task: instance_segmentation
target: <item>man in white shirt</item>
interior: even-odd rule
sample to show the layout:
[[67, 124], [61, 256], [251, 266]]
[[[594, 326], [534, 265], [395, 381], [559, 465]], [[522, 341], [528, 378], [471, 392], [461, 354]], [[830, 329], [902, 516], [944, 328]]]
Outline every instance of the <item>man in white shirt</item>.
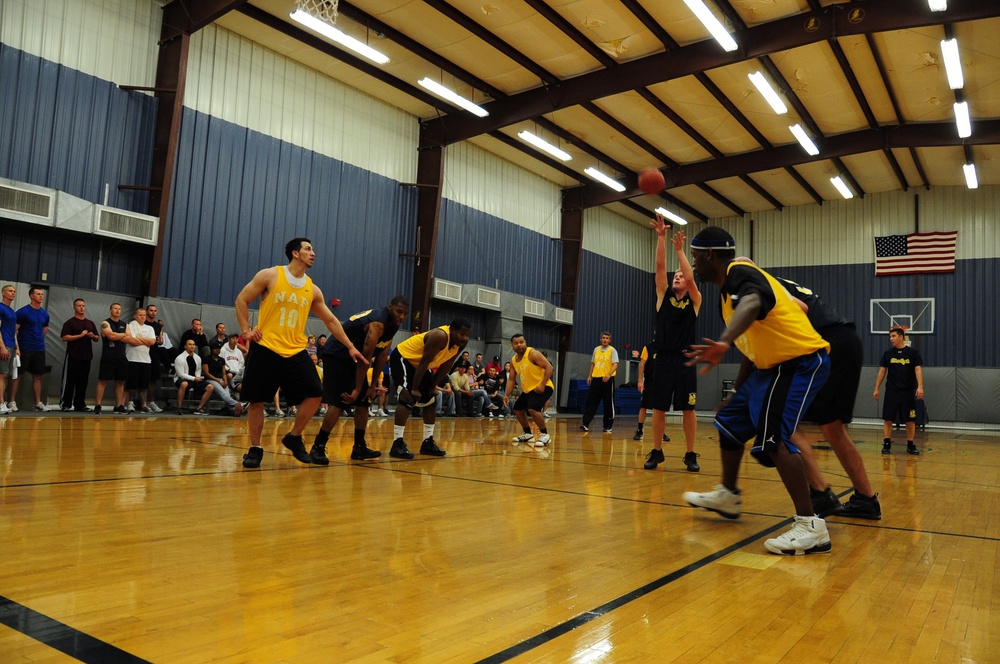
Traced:
[[192, 339], [188, 339], [185, 343], [184, 350], [174, 361], [174, 369], [176, 376], [175, 385], [178, 389], [177, 398], [177, 415], [183, 415], [183, 403], [184, 397], [189, 387], [193, 390], [194, 396], [200, 396], [200, 402], [193, 414], [200, 415], [208, 415], [205, 406], [213, 393], [214, 389], [203, 377], [202, 366], [202, 359], [198, 352], [197, 343]]
[[245, 366], [245, 354], [238, 344], [239, 338], [239, 334], [231, 334], [226, 344], [222, 346], [221, 355], [226, 364], [226, 372], [228, 377], [230, 388], [238, 391], [242, 379]]
[[135, 310], [134, 319], [127, 326], [131, 339], [124, 340], [129, 344], [126, 350], [126, 358], [128, 362], [129, 372], [126, 386], [131, 398], [126, 408], [128, 412], [138, 411], [144, 413], [153, 413], [146, 401], [151, 373], [151, 362], [150, 349], [156, 342], [156, 334], [153, 328], [146, 324], [147, 310], [141, 307]]

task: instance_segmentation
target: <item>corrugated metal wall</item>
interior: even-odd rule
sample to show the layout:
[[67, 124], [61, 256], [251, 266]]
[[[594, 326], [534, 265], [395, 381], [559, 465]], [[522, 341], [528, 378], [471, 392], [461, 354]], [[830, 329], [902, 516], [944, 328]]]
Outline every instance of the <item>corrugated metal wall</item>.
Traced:
[[[602, 207], [584, 210], [583, 249], [633, 267], [649, 272], [651, 280], [655, 269], [656, 236], [652, 229], [645, 227]], [[668, 246], [668, 265], [674, 252]]]
[[588, 353], [599, 343], [601, 331], [611, 331], [613, 339], [612, 343], [622, 354], [626, 343], [635, 346], [645, 343], [653, 328], [653, 311], [655, 304], [655, 287], [653, 274], [621, 263], [589, 251], [584, 251], [581, 261], [577, 307], [574, 319], [572, 350], [576, 352]]
[[215, 25], [209, 25], [191, 38], [185, 106], [250, 130], [401, 182], [412, 182], [415, 178], [419, 126], [417, 119], [372, 97]]

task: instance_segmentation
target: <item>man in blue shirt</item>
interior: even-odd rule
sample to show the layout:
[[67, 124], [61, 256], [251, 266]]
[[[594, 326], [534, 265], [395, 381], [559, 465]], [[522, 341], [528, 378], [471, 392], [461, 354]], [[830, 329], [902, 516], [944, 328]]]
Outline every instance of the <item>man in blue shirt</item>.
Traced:
[[[13, 372], [17, 355], [16, 336], [16, 313], [10, 306], [16, 294], [16, 289], [11, 283], [2, 287], [0, 305], [0, 416], [5, 415], [10, 412], [4, 398], [6, 393], [6, 385], [8, 376]], [[10, 403], [16, 408], [13, 396]]]
[[20, 382], [22, 372], [26, 371], [32, 374], [32, 382], [36, 411], [45, 411], [46, 408], [41, 399], [42, 376], [45, 371], [45, 338], [49, 322], [49, 313], [41, 307], [45, 296], [44, 288], [32, 284], [29, 288], [29, 304], [17, 310], [16, 326], [17, 330], [17, 341], [20, 354], [21, 370], [13, 383], [12, 398], [16, 398]]

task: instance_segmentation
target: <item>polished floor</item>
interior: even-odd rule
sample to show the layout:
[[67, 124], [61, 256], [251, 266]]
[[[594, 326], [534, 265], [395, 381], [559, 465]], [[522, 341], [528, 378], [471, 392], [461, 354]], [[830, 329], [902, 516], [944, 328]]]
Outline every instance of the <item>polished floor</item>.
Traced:
[[[289, 420], [265, 421], [265, 461], [257, 472], [239, 467], [247, 442], [245, 418], [32, 414], [0, 418], [0, 662], [501, 662], [1000, 662], [1000, 433], [934, 429], [918, 435], [919, 457], [908, 456], [900, 443], [889, 456], [880, 455], [880, 427], [851, 427], [883, 506], [882, 521], [828, 519], [834, 549], [827, 555], [780, 557], [765, 552], [763, 539], [787, 528], [791, 505], [776, 474], [749, 461], [743, 467], [744, 515], [734, 522], [683, 504], [682, 491], [712, 489], [721, 471], [715, 431], [707, 419], [699, 421], [700, 474], [684, 471], [678, 419], [668, 418], [667, 462], [654, 472], [641, 469], [650, 441], [633, 442], [634, 416], [619, 419], [612, 434], [582, 433], [575, 418], [555, 417], [548, 423], [554, 442], [542, 450], [510, 443], [519, 431], [513, 421], [446, 419], [438, 422], [436, 438], [448, 457], [349, 462], [352, 426], [342, 421], [330, 442], [331, 466], [301, 466], [279, 444]], [[832, 453], [819, 442], [816, 453], [835, 491], [846, 499], [849, 486]], [[373, 447], [388, 450], [392, 420], [373, 420], [367, 437]], [[420, 424], [411, 421], [406, 432], [411, 448], [419, 448]], [[307, 442], [318, 429], [317, 419], [307, 428]]]

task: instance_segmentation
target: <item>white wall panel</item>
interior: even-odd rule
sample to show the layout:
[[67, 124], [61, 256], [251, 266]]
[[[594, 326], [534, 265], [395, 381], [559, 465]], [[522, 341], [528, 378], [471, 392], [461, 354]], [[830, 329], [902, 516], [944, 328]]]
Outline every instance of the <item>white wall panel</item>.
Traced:
[[160, 5], [152, 0], [1, 0], [0, 5], [0, 41], [10, 46], [101, 79], [121, 84], [150, 86], [154, 84], [159, 35], [162, 17]]
[[[603, 207], [586, 209], [584, 213], [583, 249], [632, 266], [651, 273], [655, 272], [656, 233], [650, 228], [646, 228]], [[668, 268], [673, 264], [673, 248], [668, 246]]]
[[446, 150], [443, 197], [551, 237], [559, 237], [561, 221], [561, 190], [559, 186], [516, 165], [467, 142], [450, 145]]
[[415, 179], [419, 128], [416, 118], [220, 27], [211, 25], [192, 36], [185, 104], [192, 109], [399, 181], [411, 182]]

